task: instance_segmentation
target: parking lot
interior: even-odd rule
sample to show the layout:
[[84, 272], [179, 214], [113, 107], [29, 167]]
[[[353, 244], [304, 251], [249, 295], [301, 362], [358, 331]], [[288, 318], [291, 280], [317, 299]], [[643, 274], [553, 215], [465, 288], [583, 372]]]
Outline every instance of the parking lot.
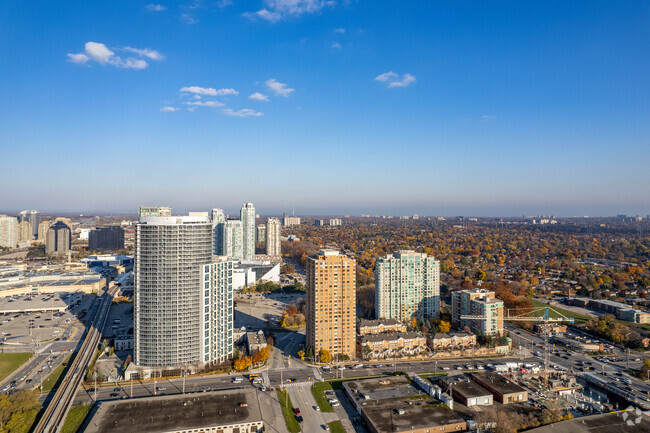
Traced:
[[120, 304], [115, 304], [111, 307], [107, 321], [103, 331], [103, 336], [106, 338], [112, 338], [118, 335], [125, 335], [133, 331], [133, 303], [118, 303]]
[[24, 312], [13, 312], [0, 315], [0, 338], [4, 348], [9, 349], [31, 350], [46, 342], [64, 340], [70, 337], [73, 331], [71, 326], [79, 322], [75, 316], [79, 314], [83, 320], [84, 313], [96, 296], [91, 294], [57, 294], [34, 295], [0, 299], [0, 311], [6, 311], [10, 309]]
[[236, 310], [234, 324], [235, 329], [244, 326], [250, 329], [260, 329], [269, 326], [276, 326], [281, 318], [283, 310], [289, 305], [293, 304], [296, 305], [305, 297], [303, 293], [293, 294], [257, 293], [248, 294], [240, 293], [236, 293]]

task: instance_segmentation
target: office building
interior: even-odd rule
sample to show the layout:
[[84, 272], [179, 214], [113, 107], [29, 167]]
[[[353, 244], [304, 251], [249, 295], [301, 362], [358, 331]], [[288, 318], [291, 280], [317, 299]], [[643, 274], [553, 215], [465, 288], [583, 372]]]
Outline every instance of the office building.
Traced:
[[31, 236], [29, 240], [31, 240], [38, 235], [38, 226], [40, 223], [40, 213], [35, 210], [24, 210], [19, 213], [18, 217], [18, 221], [21, 222], [25, 221], [29, 222], [32, 230]]
[[51, 225], [49, 221], [42, 221], [38, 226], [38, 233], [37, 238], [40, 244], [45, 244], [47, 236], [47, 233]]
[[280, 220], [277, 218], [269, 218], [266, 225], [266, 255], [269, 256], [277, 257], [281, 256], [281, 241], [280, 243], [281, 227]]
[[341, 226], [342, 222], [342, 220], [338, 218], [334, 218], [329, 220], [329, 225], [332, 226]]
[[236, 260], [243, 260], [242, 228], [242, 224], [241, 220], [227, 220], [224, 224], [222, 250], [222, 255], [223, 255]]
[[17, 218], [5, 215], [0, 215], [0, 248], [7, 248], [12, 249], [16, 248], [18, 241], [18, 223]]
[[420, 318], [436, 318], [440, 316], [440, 264], [438, 260], [426, 254], [405, 250], [377, 259], [375, 267], [376, 297], [376, 319], [393, 319], [407, 321], [413, 317]]
[[106, 250], [118, 250], [124, 248], [124, 230], [119, 226], [108, 226], [104, 227], [99, 227], [89, 232], [88, 238], [89, 244], [89, 249], [93, 251]]
[[174, 367], [223, 362], [232, 352], [232, 262], [223, 257], [213, 257], [213, 225], [208, 213], [191, 213], [187, 216], [152, 216], [156, 213], [149, 212], [136, 223], [134, 282], [134, 362], [141, 367]]
[[314, 225], [317, 226], [324, 226], [325, 224], [325, 220], [321, 219], [317, 219], [314, 221]]
[[33, 234], [31, 224], [26, 220], [22, 220], [17, 226], [17, 242], [20, 247], [25, 247], [29, 245], [33, 237]]
[[67, 254], [71, 247], [71, 231], [68, 225], [61, 221], [57, 221], [49, 228], [46, 237], [46, 254], [55, 256], [59, 256]]
[[224, 233], [225, 227], [226, 217], [223, 210], [215, 208], [211, 212], [211, 219], [213, 226], [213, 255], [226, 255], [224, 252]]
[[169, 207], [153, 206], [155, 207], [140, 207], [138, 213], [138, 217], [146, 217], [150, 216], [159, 217], [171, 217], [171, 208]]
[[285, 226], [300, 225], [301, 222], [300, 217], [290, 216], [284, 216], [283, 219], [283, 225]]
[[306, 307], [307, 311], [306, 336], [306, 344], [314, 349], [317, 356], [322, 348], [328, 350], [334, 359], [339, 355], [345, 355], [352, 359], [356, 358], [355, 341], [356, 294], [355, 290], [356, 280], [356, 265], [355, 260], [334, 250], [321, 250], [317, 255], [309, 257], [306, 264]]
[[[495, 298], [495, 292], [482, 289], [472, 289], [452, 292], [452, 324], [461, 330], [468, 326], [474, 334], [485, 335], [501, 334], [503, 331], [503, 302]], [[462, 316], [472, 316], [463, 318]]]
[[254, 205], [251, 203], [247, 203], [242, 206], [240, 213], [240, 217], [242, 229], [242, 260], [254, 260], [255, 254], [255, 241], [256, 215]]

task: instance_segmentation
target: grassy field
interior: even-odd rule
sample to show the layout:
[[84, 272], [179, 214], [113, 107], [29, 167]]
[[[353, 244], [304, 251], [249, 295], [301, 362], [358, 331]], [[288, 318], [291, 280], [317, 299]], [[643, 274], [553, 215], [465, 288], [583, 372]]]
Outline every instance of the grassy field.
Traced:
[[47, 378], [43, 381], [43, 385], [42, 392], [48, 392], [54, 389], [56, 389], [65, 376], [73, 360], [75, 355], [71, 355], [68, 359], [49, 374]]
[[[293, 410], [293, 406], [290, 397], [283, 391], [277, 388], [277, 396], [280, 402], [285, 422], [290, 433], [300, 433], [301, 429], [300, 425], [296, 419]], [[287, 403], [285, 406], [285, 402]]]
[[332, 385], [328, 382], [317, 382], [311, 387], [311, 391], [319, 407], [322, 412], [333, 412], [333, 409], [324, 393], [326, 391], [333, 391]]
[[93, 406], [89, 404], [84, 404], [86, 405], [75, 406], [71, 408], [68, 414], [62, 427], [62, 433], [75, 433], [78, 431], [92, 407]]
[[[540, 308], [551, 307], [551, 310], [549, 312], [549, 317], [554, 318], [562, 317], [561, 315], [566, 316], [564, 317], [574, 318], [574, 323], [578, 324], [587, 322], [590, 318], [588, 316], [573, 312], [559, 307], [554, 305], [550, 306], [548, 304], [532, 299], [530, 300], [535, 308]], [[541, 312], [538, 314], [541, 316], [545, 313]], [[562, 314], [557, 314], [554, 310]]]
[[0, 381], [8, 376], [23, 364], [31, 358], [32, 354], [30, 353], [4, 353], [0, 355]]
[[346, 433], [346, 432], [340, 421], [334, 421], [327, 424], [330, 428], [330, 432], [333, 433]]

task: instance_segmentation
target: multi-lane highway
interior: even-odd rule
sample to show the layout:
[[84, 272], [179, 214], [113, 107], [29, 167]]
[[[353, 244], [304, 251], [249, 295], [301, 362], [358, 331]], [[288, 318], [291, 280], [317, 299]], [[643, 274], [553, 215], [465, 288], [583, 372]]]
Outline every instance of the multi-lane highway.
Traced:
[[57, 433], [61, 429], [66, 415], [74, 399], [81, 382], [84, 377], [87, 366], [93, 357], [101, 338], [101, 331], [104, 327], [112, 301], [118, 287], [114, 287], [101, 296], [99, 305], [94, 316], [86, 333], [84, 341], [76, 357], [58, 389], [44, 411], [34, 431], [36, 433]]

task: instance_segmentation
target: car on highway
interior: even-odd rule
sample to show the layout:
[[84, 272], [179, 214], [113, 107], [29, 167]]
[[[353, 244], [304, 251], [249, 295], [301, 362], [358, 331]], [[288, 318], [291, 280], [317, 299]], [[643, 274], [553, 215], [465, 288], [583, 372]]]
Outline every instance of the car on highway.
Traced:
[[301, 423], [303, 422], [303, 417], [300, 415], [296, 415], [295, 417], [298, 422]]
[[322, 425], [323, 430], [328, 431], [330, 431], [330, 427], [326, 424], [324, 425]]
[[165, 387], [160, 386], [156, 388], [158, 392], [159, 391], [165, 391], [166, 389], [166, 387]]
[[294, 411], [296, 415], [301, 415], [301, 413], [300, 408], [296, 407], [295, 409], [294, 407]]
[[120, 394], [113, 392], [115, 393], [111, 393], [110, 396], [111, 397], [116, 397]]

